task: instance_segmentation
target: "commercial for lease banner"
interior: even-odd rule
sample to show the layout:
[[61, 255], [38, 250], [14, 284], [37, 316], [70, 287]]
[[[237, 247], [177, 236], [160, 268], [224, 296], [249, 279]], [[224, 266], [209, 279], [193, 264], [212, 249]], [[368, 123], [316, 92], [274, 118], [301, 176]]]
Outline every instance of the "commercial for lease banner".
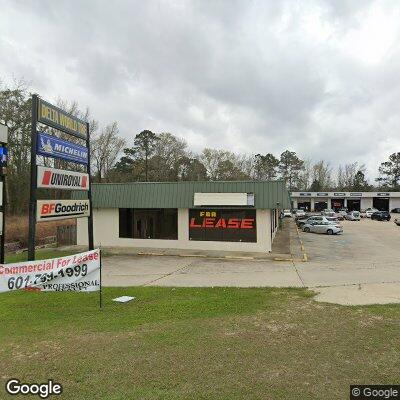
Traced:
[[27, 290], [48, 291], [71, 291], [88, 292], [100, 290], [100, 250], [97, 249], [92, 251], [59, 258], [43, 260], [30, 261], [12, 264], [6, 264], [0, 265], [0, 292], [4, 292], [23, 289]]
[[38, 166], [37, 175], [37, 188], [54, 188], [59, 189], [88, 190], [89, 188], [89, 174], [79, 172], [62, 170], [46, 167]]
[[37, 154], [48, 157], [52, 157], [87, 165], [88, 163], [88, 150], [86, 147], [64, 140], [58, 138], [39, 131], [37, 141]]
[[37, 200], [37, 222], [41, 222], [50, 220], [54, 220], [72, 218], [88, 217], [90, 214], [90, 205], [89, 200]]
[[87, 139], [87, 124], [80, 119], [41, 99], [39, 99], [38, 104], [38, 113], [37, 118], [39, 122], [75, 136], [83, 139]]

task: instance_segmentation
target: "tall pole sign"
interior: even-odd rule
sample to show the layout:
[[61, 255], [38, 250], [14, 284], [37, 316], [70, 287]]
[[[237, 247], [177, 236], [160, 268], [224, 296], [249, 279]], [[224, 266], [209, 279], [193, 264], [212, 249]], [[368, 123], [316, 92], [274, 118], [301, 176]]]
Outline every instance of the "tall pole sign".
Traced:
[[4, 264], [5, 258], [5, 223], [6, 215], [5, 217], [6, 205], [6, 197], [5, 193], [6, 189], [5, 182], [6, 179], [5, 168], [7, 164], [7, 155], [8, 131], [8, 127], [0, 124], [0, 236], [0, 264]]
[[[31, 179], [29, 213], [29, 233], [28, 260], [35, 260], [35, 239], [37, 222], [70, 218], [88, 217], [88, 236], [89, 250], [94, 250], [92, 205], [90, 159], [90, 143], [89, 124], [57, 107], [41, 99], [36, 95], [32, 95], [31, 156]], [[37, 188], [61, 189], [66, 190], [80, 190], [87, 191], [88, 195], [87, 200], [37, 200]], [[37, 155], [45, 157], [55, 158], [83, 165], [86, 171], [80, 172], [63, 170], [37, 165]], [[46, 125], [54, 129], [75, 137], [80, 143], [62, 139], [54, 135], [38, 131], [38, 124]]]

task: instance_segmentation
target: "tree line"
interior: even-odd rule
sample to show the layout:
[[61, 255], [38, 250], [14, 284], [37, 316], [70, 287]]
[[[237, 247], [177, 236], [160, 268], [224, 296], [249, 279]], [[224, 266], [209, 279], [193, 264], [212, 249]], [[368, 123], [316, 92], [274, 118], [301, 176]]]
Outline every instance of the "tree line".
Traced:
[[[284, 179], [289, 190], [326, 191], [330, 190], [347, 191], [365, 191], [374, 189], [389, 191], [400, 191], [400, 152], [391, 154], [379, 167], [379, 175], [373, 186], [366, 178], [366, 167], [356, 162], [340, 165], [335, 169], [324, 160], [315, 162], [301, 158], [293, 151], [285, 150], [279, 156], [271, 153], [257, 154], [239, 154], [225, 150], [205, 148], [200, 152], [192, 151], [185, 140], [167, 132], [156, 133], [145, 129], [133, 137], [133, 146], [127, 146], [127, 142], [120, 134], [117, 122], [113, 121], [103, 127], [92, 117], [89, 109], [81, 112], [77, 103], [68, 103], [60, 99], [56, 104], [68, 112], [90, 123], [91, 147], [91, 165], [94, 182], [167, 181], [194, 181], [267, 180]], [[29, 196], [31, 97], [27, 85], [23, 82], [16, 82], [11, 86], [0, 85], [0, 122], [9, 127], [9, 149], [7, 189], [8, 209], [13, 213], [23, 213], [27, 211]], [[73, 170], [82, 170], [81, 166], [61, 160], [41, 159], [42, 165]], [[42, 193], [49, 198], [64, 198], [70, 192], [56, 191]], [[57, 135], [72, 141], [80, 141], [58, 132]], [[41, 126], [40, 130], [55, 133], [52, 128]]]

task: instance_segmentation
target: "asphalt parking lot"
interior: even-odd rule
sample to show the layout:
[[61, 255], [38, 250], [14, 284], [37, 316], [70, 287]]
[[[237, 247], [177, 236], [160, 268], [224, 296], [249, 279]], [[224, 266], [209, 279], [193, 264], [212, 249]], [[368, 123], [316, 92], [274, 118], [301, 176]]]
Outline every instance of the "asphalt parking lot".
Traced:
[[341, 221], [344, 230], [343, 234], [330, 236], [318, 234], [306, 233], [301, 232], [301, 236], [311, 260], [317, 262], [328, 263], [335, 267], [335, 263], [355, 263], [363, 265], [366, 263], [372, 265], [376, 263], [392, 263], [398, 261], [400, 254], [400, 227], [393, 223], [394, 218], [390, 221], [377, 221], [366, 218], [359, 221]]
[[364, 219], [358, 222], [343, 221], [344, 233], [332, 236], [300, 232], [298, 237], [294, 228], [291, 234], [291, 246], [293, 254], [298, 253], [300, 238], [303, 242], [309, 261], [304, 263], [297, 257], [293, 257], [293, 261], [253, 260], [229, 260], [172, 256], [144, 256], [136, 255], [107, 257], [104, 261], [103, 283], [107, 286], [139, 286], [146, 285], [200, 287], [211, 286], [260, 287], [302, 287], [317, 288], [319, 300], [338, 302], [344, 304], [364, 304], [384, 302], [400, 302], [400, 228], [392, 222], [381, 222]]
[[343, 221], [343, 234], [331, 236], [300, 232], [300, 237], [303, 242], [310, 261], [296, 266], [305, 286], [310, 287], [319, 287], [319, 300], [337, 302], [343, 304], [363, 304], [400, 302], [400, 227], [394, 224], [392, 215], [392, 220], [388, 222], [383, 222], [366, 219], [359, 221]]

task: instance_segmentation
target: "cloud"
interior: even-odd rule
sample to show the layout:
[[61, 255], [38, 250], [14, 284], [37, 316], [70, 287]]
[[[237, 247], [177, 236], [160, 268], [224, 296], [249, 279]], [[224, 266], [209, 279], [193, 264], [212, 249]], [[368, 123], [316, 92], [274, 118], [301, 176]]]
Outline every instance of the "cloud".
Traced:
[[296, 151], [301, 157], [316, 160], [325, 159], [334, 166], [355, 161], [367, 165], [370, 178], [376, 177], [378, 164], [392, 152], [399, 151], [398, 133], [400, 120], [397, 109], [400, 98], [400, 88], [397, 77], [400, 60], [399, 2], [395, 1], [280, 1], [145, 1], [84, 1], [77, 7], [67, 0], [34, 2], [4, 0], [0, 20], [0, 78], [24, 77], [43, 98], [54, 101], [59, 97], [70, 101], [77, 100], [82, 108], [89, 107], [94, 117], [104, 124], [117, 120], [122, 134], [130, 140], [141, 130], [167, 131], [185, 138], [196, 151], [206, 146], [251, 153], [272, 152], [278, 154], [287, 148]]

